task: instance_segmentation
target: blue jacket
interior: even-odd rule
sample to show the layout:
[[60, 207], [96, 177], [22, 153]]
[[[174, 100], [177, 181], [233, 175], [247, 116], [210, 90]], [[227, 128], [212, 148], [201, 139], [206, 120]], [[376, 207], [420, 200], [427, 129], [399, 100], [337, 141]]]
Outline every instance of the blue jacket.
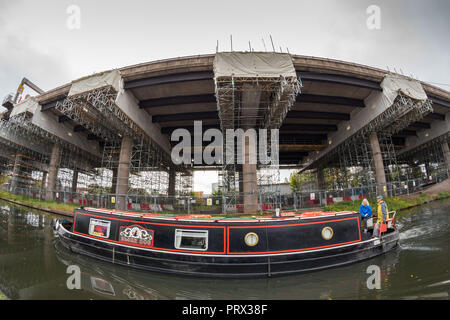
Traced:
[[360, 206], [360, 211], [362, 218], [368, 218], [372, 217], [372, 211], [370, 205], [365, 206], [363, 205]]

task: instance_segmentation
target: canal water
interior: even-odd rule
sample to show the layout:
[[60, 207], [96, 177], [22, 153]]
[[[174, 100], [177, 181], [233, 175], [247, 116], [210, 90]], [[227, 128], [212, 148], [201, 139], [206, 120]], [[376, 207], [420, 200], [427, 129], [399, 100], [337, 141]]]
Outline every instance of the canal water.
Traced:
[[[398, 248], [382, 256], [347, 266], [306, 274], [267, 279], [237, 280], [200, 279], [165, 275], [130, 269], [71, 253], [60, 246], [56, 240], [52, 225], [58, 217], [40, 212], [20, 208], [0, 201], [0, 299], [135, 299], [168, 300], [198, 299], [202, 300], [215, 299], [250, 299], [254, 300], [277, 299], [291, 300], [298, 299], [449, 299], [450, 279], [450, 199], [434, 202], [401, 214], [397, 221], [400, 232], [400, 240]], [[71, 274], [67, 273], [68, 266], [76, 266], [81, 272], [81, 289], [68, 289], [67, 282]], [[381, 279], [380, 285], [381, 289], [369, 289], [367, 283], [375, 283], [368, 278], [374, 273], [367, 271], [371, 265], [379, 267]]]

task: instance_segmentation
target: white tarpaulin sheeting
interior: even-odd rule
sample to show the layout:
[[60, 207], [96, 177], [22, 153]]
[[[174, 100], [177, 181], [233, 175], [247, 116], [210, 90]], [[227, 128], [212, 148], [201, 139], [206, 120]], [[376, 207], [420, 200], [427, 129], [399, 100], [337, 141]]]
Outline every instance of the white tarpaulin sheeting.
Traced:
[[367, 106], [372, 107], [381, 104], [386, 109], [394, 104], [394, 100], [398, 95], [399, 92], [416, 100], [423, 101], [427, 100], [427, 96], [420, 82], [416, 80], [407, 78], [401, 76], [389, 74], [384, 77], [384, 78], [381, 84], [383, 91], [378, 94], [374, 94], [369, 96], [365, 101]]
[[297, 77], [291, 56], [289, 54], [268, 52], [224, 52], [215, 54], [214, 67], [215, 78], [232, 76], [237, 77], [258, 77], [279, 78], [280, 76], [287, 77]]
[[69, 93], [69, 97], [75, 95], [93, 90], [102, 88], [108, 86], [112, 86], [118, 93], [120, 88], [120, 82], [121, 78], [120, 73], [116, 70], [113, 71], [105, 72], [76, 80], [72, 82], [72, 85]]
[[16, 105], [14, 107], [9, 117], [13, 117], [20, 114], [27, 112], [34, 114], [36, 111], [40, 106], [38, 102], [36, 101], [34, 97], [30, 97]]
[[421, 84], [418, 80], [411, 79], [399, 76], [393, 75], [388, 74], [382, 81], [381, 86], [386, 95], [393, 101], [397, 95], [399, 91], [405, 95], [410, 97], [416, 100], [421, 100], [423, 101], [427, 99], [427, 96]]

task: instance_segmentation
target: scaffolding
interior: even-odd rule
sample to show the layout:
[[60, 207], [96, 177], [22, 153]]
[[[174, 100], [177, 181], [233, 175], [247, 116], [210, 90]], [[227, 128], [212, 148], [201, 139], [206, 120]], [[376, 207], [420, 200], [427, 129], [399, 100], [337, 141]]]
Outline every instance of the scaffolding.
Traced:
[[[48, 155], [51, 154], [51, 149], [48, 143], [41, 138], [35, 135], [30, 133], [22, 127], [20, 120], [15, 121], [1, 119], [0, 122], [0, 138], [5, 145], [9, 148], [31, 157], [35, 158], [38, 163], [48, 163]], [[25, 142], [27, 143], [20, 143], [17, 141]]]
[[[56, 185], [56, 189], [64, 191], [73, 189], [72, 182], [74, 178], [74, 172], [79, 172], [85, 174], [80, 178], [76, 179], [84, 185], [89, 185], [89, 182], [84, 182], [84, 180], [92, 180], [95, 173], [94, 167], [101, 163], [95, 156], [83, 151], [78, 147], [39, 127], [32, 122], [33, 114], [29, 112], [24, 112], [15, 115], [8, 120], [8, 125], [17, 128], [18, 132], [35, 142], [41, 144], [48, 145], [48, 141], [52, 145], [57, 144], [61, 145], [61, 154], [59, 158], [59, 163], [57, 163], [58, 171]], [[43, 172], [48, 172], [48, 165], [50, 161], [51, 149], [47, 148], [39, 158], [34, 157], [29, 160], [27, 166], [35, 168], [35, 173], [30, 172], [28, 176], [34, 176], [41, 180], [45, 177]], [[33, 178], [27, 186], [33, 186]], [[42, 181], [41, 184], [45, 185], [47, 181]]]
[[98, 188], [101, 193], [115, 194], [118, 182], [117, 175], [122, 138], [127, 136], [132, 138], [132, 143], [130, 165], [130, 173], [128, 183], [128, 194], [134, 194], [146, 196], [153, 196], [167, 194], [170, 168], [172, 164], [169, 155], [160, 147], [133, 121], [116, 105], [117, 91], [113, 85], [106, 85], [96, 89], [68, 96], [64, 101], [57, 103], [56, 109], [60, 112], [100, 138], [104, 141], [103, 146], [101, 164], [101, 170], [99, 170]]
[[[135, 143], [132, 148], [130, 162], [130, 173], [128, 187], [128, 193], [151, 196], [156, 196], [167, 195], [168, 191], [169, 177], [169, 169], [166, 165], [165, 160], [165, 153], [160, 149], [153, 148], [152, 146], [141, 141], [141, 143]], [[103, 149], [102, 164], [101, 182], [100, 184], [104, 193], [109, 193], [114, 194], [118, 183], [117, 174], [119, 166], [119, 159], [121, 148], [121, 143], [117, 142], [105, 142]]]
[[73, 152], [67, 152], [67, 150], [62, 150], [60, 160], [57, 165], [59, 169], [58, 172], [56, 185], [56, 189], [62, 191], [70, 192], [75, 194], [79, 190], [85, 192], [93, 191], [91, 189], [96, 186], [99, 173], [99, 169], [97, 168], [101, 163], [99, 159], [90, 159], [85, 157], [85, 153]]
[[12, 188], [40, 187], [41, 178], [35, 173], [39, 171], [34, 165], [36, 159], [30, 157], [23, 154], [17, 153], [15, 156], [15, 161], [10, 164], [11, 168], [11, 180], [10, 178]]
[[258, 183], [259, 205], [259, 209], [264, 211], [268, 210], [272, 210], [276, 208], [280, 208], [280, 197], [281, 197], [279, 184], [280, 180], [280, 173], [278, 165], [267, 165], [265, 166], [259, 166], [257, 174]]
[[[110, 126], [112, 121], [107, 121], [111, 116], [107, 117], [116, 110], [111, 105], [111, 100], [115, 101], [115, 98], [117, 94], [111, 87], [92, 92], [88, 92], [73, 96], [68, 97], [62, 101], [58, 101], [56, 104], [55, 109], [90, 132], [106, 141], [119, 141], [120, 139], [119, 132], [117, 132]], [[101, 113], [106, 109], [111, 110], [109, 113]], [[105, 104], [110, 106], [109, 108], [105, 107]]]
[[[334, 168], [333, 176], [337, 178], [329, 188], [340, 190], [364, 186], [368, 190], [364, 190], [365, 195], [366, 193], [374, 194], [382, 190], [377, 190], [377, 184], [375, 176], [375, 170], [374, 155], [370, 141], [369, 136], [353, 136], [335, 149], [334, 153], [329, 155], [327, 162], [322, 162], [321, 166]], [[398, 194], [399, 191], [394, 189], [401, 187], [401, 181], [408, 180], [408, 172], [404, 170], [397, 162], [396, 152], [395, 147], [392, 141], [392, 136], [379, 134], [378, 137], [383, 162], [384, 172], [386, 178], [388, 194]]]
[[360, 130], [328, 153], [325, 157], [316, 162], [315, 167], [321, 168], [331, 167], [338, 171], [334, 188], [343, 189], [352, 187], [363, 186], [367, 189], [361, 192], [373, 194], [381, 193], [377, 188], [375, 176], [374, 154], [370, 140], [371, 134], [376, 133], [381, 151], [387, 186], [387, 195], [397, 195], [407, 192], [404, 181], [410, 180], [411, 170], [397, 160], [397, 151], [392, 137], [410, 125], [420, 120], [433, 110], [430, 99], [415, 99], [398, 90], [391, 106], [387, 107], [385, 111], [376, 117]]
[[142, 138], [141, 142], [134, 145], [132, 150], [130, 172], [131, 174], [129, 188], [129, 192], [134, 193], [151, 195], [155, 196], [166, 195], [168, 194], [168, 186], [169, 176], [167, 164], [165, 162], [165, 154], [160, 148], [154, 148], [150, 145], [145, 143]]
[[[243, 182], [242, 167], [238, 165], [238, 152], [236, 144], [228, 145], [226, 136], [227, 130], [245, 129], [278, 129], [294, 103], [301, 88], [301, 83], [297, 78], [290, 55], [270, 53], [241, 52], [217, 53], [214, 63], [215, 83], [215, 93], [221, 129], [224, 134], [222, 170], [219, 174], [219, 188], [222, 193], [222, 206], [223, 212], [236, 212], [238, 202], [244, 195], [240, 187], [248, 180]], [[257, 185], [275, 185], [279, 180], [279, 164], [272, 164], [266, 165], [258, 165]], [[259, 200], [261, 206], [267, 199], [277, 199], [275, 186], [273, 190], [265, 189], [267, 195], [259, 194]], [[269, 150], [271, 145], [270, 138], [267, 139]], [[246, 70], [243, 66], [250, 66]], [[245, 150], [245, 141], [243, 145]]]
[[9, 187], [11, 190], [15, 188], [33, 187], [37, 187], [41, 184], [43, 173], [47, 169], [49, 161], [50, 148], [43, 140], [23, 129], [19, 121], [1, 119], [0, 122], [0, 141], [2, 152], [6, 153], [5, 157], [10, 158], [5, 163], [4, 171], [9, 178]]
[[4, 176], [10, 176], [11, 163], [11, 159], [7, 158], [9, 157], [0, 156], [0, 176], [6, 175]]
[[393, 103], [393, 104], [361, 130], [360, 135], [368, 135], [372, 132], [376, 132], [387, 136], [391, 136], [399, 132], [411, 124], [420, 120], [429, 113], [433, 112], [432, 103], [430, 99], [422, 100], [418, 100], [408, 96], [399, 91]]
[[449, 168], [445, 158], [445, 154], [442, 146], [445, 143], [449, 144], [450, 138], [450, 133], [447, 133], [424, 144], [418, 147], [403, 153], [398, 156], [399, 163], [411, 167], [420, 167], [421, 169], [411, 173], [414, 179], [423, 179], [426, 181], [433, 181], [440, 182], [450, 177]]
[[175, 196], [180, 198], [189, 197], [192, 195], [193, 178], [193, 174], [192, 171], [188, 170], [183, 170], [185, 171], [178, 172], [176, 173], [175, 182]]

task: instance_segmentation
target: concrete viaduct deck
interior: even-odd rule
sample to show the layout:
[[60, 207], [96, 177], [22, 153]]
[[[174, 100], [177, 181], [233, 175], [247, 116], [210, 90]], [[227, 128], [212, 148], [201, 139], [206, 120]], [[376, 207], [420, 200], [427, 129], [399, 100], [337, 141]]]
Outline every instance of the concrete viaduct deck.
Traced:
[[[124, 90], [117, 99], [118, 105], [122, 108], [130, 107], [129, 114], [135, 112], [134, 118], [167, 152], [169, 148], [169, 138], [172, 131], [178, 128], [193, 129], [193, 120], [201, 120], [205, 128], [219, 128], [216, 100], [214, 94], [213, 65], [214, 55], [199, 56], [164, 60], [146, 63], [119, 69], [123, 82]], [[300, 165], [307, 154], [301, 151], [296, 152], [292, 149], [311, 149], [320, 150], [326, 147], [327, 136], [331, 133], [339, 131], [342, 126], [351, 120], [351, 116], [355, 109], [364, 113], [366, 108], [364, 101], [372, 92], [381, 90], [380, 83], [387, 72], [383, 70], [341, 61], [293, 55], [294, 65], [303, 84], [302, 92], [293, 108], [288, 114], [280, 130], [281, 148], [289, 148], [291, 157], [287, 156], [280, 159], [282, 165]], [[433, 103], [434, 111], [419, 122], [412, 124], [393, 138], [397, 146], [404, 146], [407, 138], [417, 136], [418, 132], [431, 129], [432, 123], [446, 122], [446, 115], [450, 109], [450, 93], [425, 83], [421, 83]], [[42, 107], [42, 111], [53, 110], [57, 102], [63, 100], [70, 91], [71, 83], [39, 95], [38, 100]], [[55, 112], [61, 123], [70, 120]], [[74, 123], [75, 130], [80, 128]], [[93, 135], [87, 137], [94, 140]]]

